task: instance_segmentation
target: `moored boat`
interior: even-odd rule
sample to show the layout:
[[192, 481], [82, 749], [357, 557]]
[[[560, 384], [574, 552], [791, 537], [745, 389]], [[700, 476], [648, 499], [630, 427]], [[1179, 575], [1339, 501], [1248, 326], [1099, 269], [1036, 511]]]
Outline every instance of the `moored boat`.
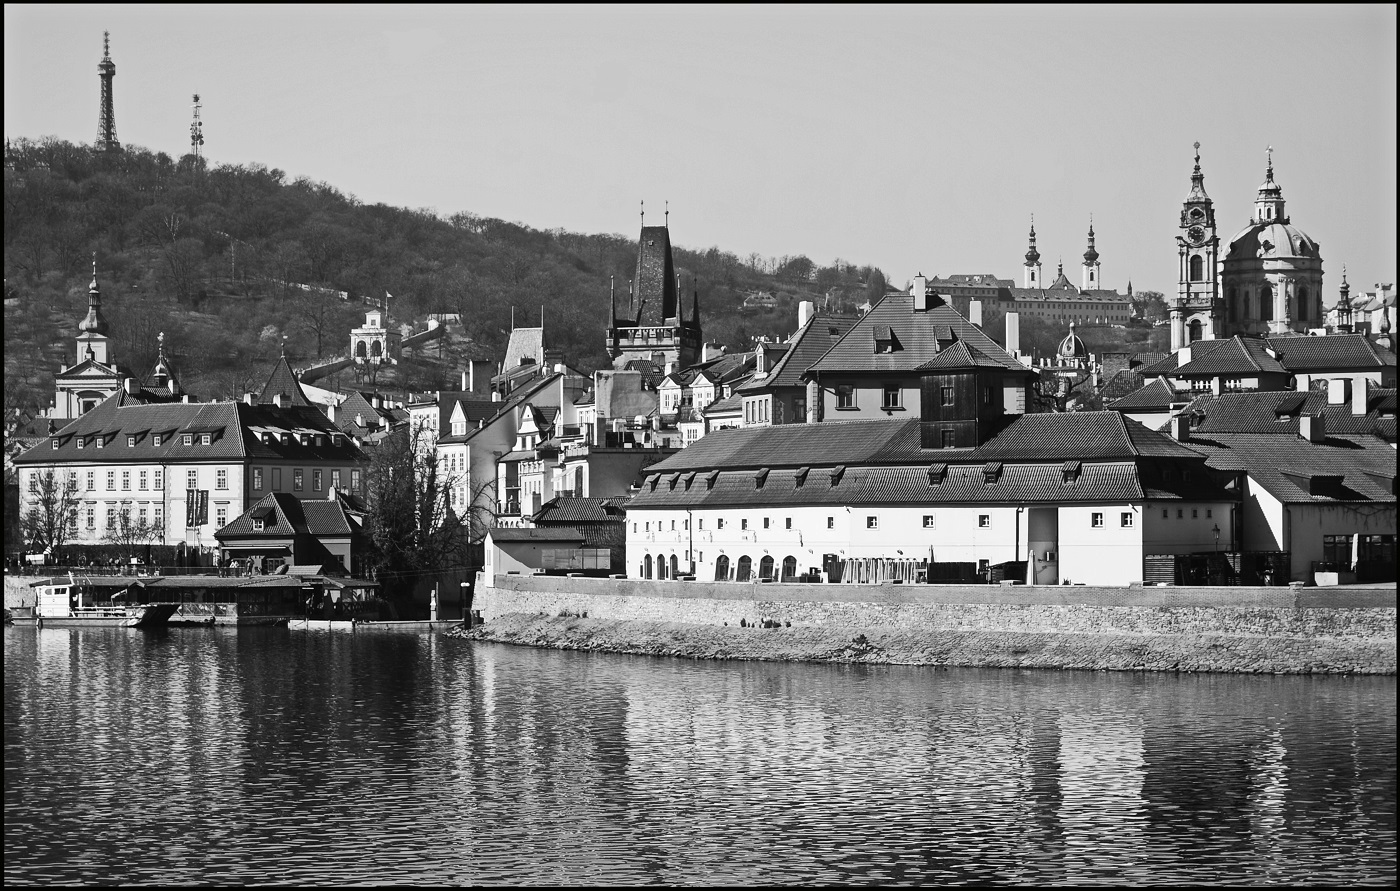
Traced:
[[92, 593], [81, 583], [71, 577], [67, 580], [55, 579], [35, 586], [36, 600], [33, 612], [33, 623], [39, 627], [156, 627], [166, 625], [177, 608], [177, 604], [97, 603]]

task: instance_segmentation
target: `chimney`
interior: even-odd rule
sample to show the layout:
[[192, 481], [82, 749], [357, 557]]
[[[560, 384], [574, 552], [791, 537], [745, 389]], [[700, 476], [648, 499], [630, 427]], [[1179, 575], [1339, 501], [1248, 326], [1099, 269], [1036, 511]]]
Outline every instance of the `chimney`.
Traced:
[[[464, 370], [461, 374], [461, 390], [465, 391], [469, 391], [469, 372]], [[470, 367], [470, 362], [467, 366]]]
[[814, 314], [814, 302], [809, 300], [804, 300], [799, 302], [798, 309], [798, 329], [804, 327]]
[[1333, 378], [1327, 380], [1327, 405], [1344, 405], [1348, 402], [1347, 393], [1347, 384], [1350, 382], [1345, 378]]
[[1191, 343], [1187, 343], [1179, 348], [1177, 351], [1178, 363], [1178, 367], [1184, 366], [1191, 361], [1192, 351]]
[[606, 427], [606, 420], [601, 418], [595, 418], [592, 427], [591, 445], [601, 447], [605, 445], [606, 439], [605, 433]]
[[1351, 395], [1351, 413], [1355, 416], [1362, 416], [1368, 414], [1368, 408], [1370, 383], [1367, 378], [1361, 377], [1354, 382]]
[[135, 379], [131, 377], [128, 377], [123, 380], [123, 389], [127, 395], [135, 395], [138, 389]]
[[328, 420], [334, 423], [336, 418], [337, 409], [337, 405], [331, 403], [326, 406], [326, 412]]
[[372, 397], [371, 405], [376, 409], [382, 408], [382, 397], [377, 394]]
[[273, 400], [275, 407], [280, 408], [284, 407], [284, 396], [281, 392], [274, 395], [274, 400]]
[[969, 304], [969, 312], [968, 319], [970, 323], [981, 329], [983, 322], [982, 304], [980, 300], [972, 300]]
[[182, 397], [182, 403], [187, 404], [192, 404], [194, 401], [190, 394], [184, 394]]
[[493, 390], [491, 396], [491, 402], [501, 402], [502, 398], [501, 393], [497, 390]]
[[913, 302], [913, 308], [915, 312], [922, 312], [929, 310], [929, 303], [927, 285], [927, 280], [920, 272], [915, 278], [912, 288]]
[[1326, 439], [1325, 426], [1325, 416], [1320, 413], [1316, 415], [1301, 415], [1299, 419], [1299, 436], [1308, 442], [1317, 443], [1322, 442]]
[[818, 382], [814, 380], [808, 380], [806, 390], [807, 403], [806, 410], [806, 423], [818, 423], [821, 419], [821, 406], [822, 392]]
[[665, 362], [664, 373], [667, 376], [674, 374], [676, 370], [676, 363], [672, 361]]
[[254, 393], [250, 392], [246, 392], [244, 395], [243, 402], [247, 405], [256, 405], [256, 398]]
[[1019, 356], [1020, 346], [1019, 312], [1007, 312], [1005, 316], [1005, 349], [1013, 355]]
[[1182, 442], [1188, 442], [1190, 439], [1190, 422], [1188, 417], [1183, 414], [1179, 414], [1171, 418], [1170, 425], [1171, 436], [1175, 441]]

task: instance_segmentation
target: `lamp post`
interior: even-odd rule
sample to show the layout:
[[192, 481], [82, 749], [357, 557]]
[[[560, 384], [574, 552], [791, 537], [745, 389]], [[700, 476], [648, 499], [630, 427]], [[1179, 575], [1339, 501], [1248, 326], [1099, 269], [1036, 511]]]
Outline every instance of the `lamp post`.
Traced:
[[1212, 531], [1215, 539], [1215, 549], [1218, 554], [1219, 551], [1219, 541], [1221, 530], [1217, 522], [1213, 527]]
[[471, 611], [471, 587], [469, 582], [465, 581], [459, 583], [461, 590], [461, 598], [463, 623], [469, 630], [472, 626]]

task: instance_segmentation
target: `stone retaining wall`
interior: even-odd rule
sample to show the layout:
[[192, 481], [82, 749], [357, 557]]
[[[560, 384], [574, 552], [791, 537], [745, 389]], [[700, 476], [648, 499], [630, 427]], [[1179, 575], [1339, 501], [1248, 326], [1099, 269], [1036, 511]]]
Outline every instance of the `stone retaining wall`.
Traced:
[[498, 575], [491, 586], [479, 579], [473, 606], [487, 622], [473, 637], [545, 646], [733, 658], [813, 659], [924, 664], [1231, 671], [1332, 671], [1394, 674], [1396, 663], [1396, 599], [1394, 589], [1205, 588], [1089, 588], [1085, 587], [727, 584]]

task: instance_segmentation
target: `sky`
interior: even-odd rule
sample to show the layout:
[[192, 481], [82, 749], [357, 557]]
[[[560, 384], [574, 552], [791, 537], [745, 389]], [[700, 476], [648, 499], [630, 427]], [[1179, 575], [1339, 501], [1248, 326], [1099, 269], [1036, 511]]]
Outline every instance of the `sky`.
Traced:
[[684, 247], [877, 266], [901, 286], [916, 274], [990, 273], [1020, 280], [1032, 214], [1047, 278], [1060, 258], [1077, 284], [1091, 214], [1106, 287], [1176, 292], [1178, 215], [1188, 189], [1195, 141], [1223, 239], [1247, 224], [1269, 148], [1292, 222], [1322, 245], [1326, 303], [1334, 303], [1343, 263], [1354, 293], [1396, 279], [1396, 9], [1395, 5], [618, 7], [53, 5], [5, 5], [5, 136], [93, 142], [97, 132], [102, 31], [110, 30], [118, 140], [177, 156], [188, 152], [192, 93], [201, 94], [206, 156], [211, 163], [261, 164], [332, 185], [362, 201], [500, 218], [539, 228], [637, 236], [642, 201], [653, 225], [669, 203], [673, 242]]

